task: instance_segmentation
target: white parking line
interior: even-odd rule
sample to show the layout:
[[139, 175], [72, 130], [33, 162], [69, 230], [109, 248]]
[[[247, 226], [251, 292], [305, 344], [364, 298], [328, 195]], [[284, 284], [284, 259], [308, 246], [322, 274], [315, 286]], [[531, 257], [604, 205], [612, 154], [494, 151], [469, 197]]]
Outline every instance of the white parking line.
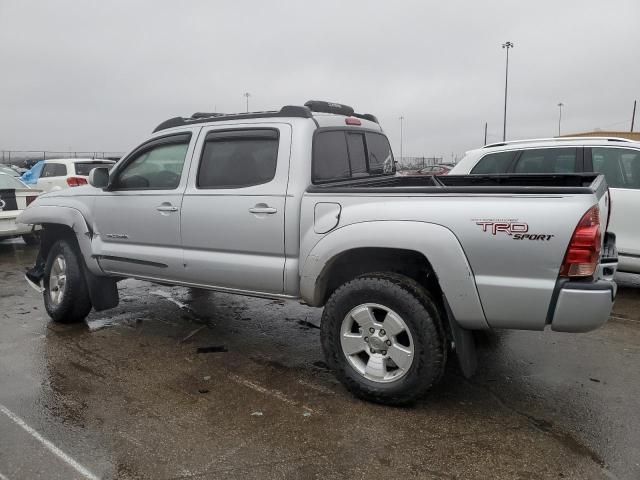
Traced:
[[240, 376], [233, 374], [229, 374], [228, 377], [236, 383], [243, 385], [256, 391], [273, 397], [285, 403], [293, 406], [300, 407], [307, 412], [312, 413], [319, 413], [301, 403], [288, 397], [280, 391], [266, 388]]
[[[99, 477], [94, 474], [85, 467], [80, 464], [48, 440], [41, 435], [34, 429], [27, 424], [18, 416], [2, 404], [0, 404], [0, 411], [34, 438], [44, 445], [43, 446], [70, 466], [85, 477], [91, 480], [99, 480]], [[7, 478], [0, 474], [0, 480], [8, 480]]]

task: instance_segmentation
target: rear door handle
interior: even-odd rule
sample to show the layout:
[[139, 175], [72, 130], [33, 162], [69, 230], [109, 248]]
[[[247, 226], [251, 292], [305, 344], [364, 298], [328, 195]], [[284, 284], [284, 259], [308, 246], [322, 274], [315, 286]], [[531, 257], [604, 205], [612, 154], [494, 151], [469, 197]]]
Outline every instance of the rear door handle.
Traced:
[[273, 214], [277, 213], [277, 209], [273, 207], [269, 207], [268, 205], [264, 204], [258, 204], [253, 207], [249, 208], [249, 212], [255, 214]]

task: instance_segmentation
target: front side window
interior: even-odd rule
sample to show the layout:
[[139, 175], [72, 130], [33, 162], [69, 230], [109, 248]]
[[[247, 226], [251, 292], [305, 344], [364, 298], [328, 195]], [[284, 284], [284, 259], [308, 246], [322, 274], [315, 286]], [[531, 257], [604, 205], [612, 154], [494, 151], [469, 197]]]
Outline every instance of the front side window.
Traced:
[[575, 173], [577, 170], [576, 166], [577, 152], [577, 148], [548, 148], [544, 149], [532, 149], [523, 151], [515, 166], [514, 173], [538, 174], [559, 173]]
[[258, 185], [270, 182], [275, 177], [277, 162], [279, 142], [278, 131], [269, 129], [251, 129], [243, 130], [212, 132], [207, 135], [202, 153], [196, 184], [199, 189], [232, 188], [240, 188]]
[[42, 171], [40, 177], [47, 178], [52, 177], [67, 176], [67, 170], [65, 165], [61, 163], [45, 163]]
[[505, 152], [492, 153], [483, 157], [470, 172], [472, 174], [498, 174], [507, 173], [516, 152], [512, 151], [507, 151]]
[[183, 135], [177, 137], [174, 144], [169, 138], [157, 144], [152, 143], [148, 148], [144, 148], [133, 156], [119, 172], [114, 182], [114, 189], [135, 189], [172, 190], [178, 187], [181, 177], [184, 163], [189, 144], [190, 136]]
[[592, 157], [593, 169], [595, 172], [604, 174], [609, 187], [617, 188], [640, 189], [640, 151], [620, 148], [600, 148], [596, 147], [592, 149]]

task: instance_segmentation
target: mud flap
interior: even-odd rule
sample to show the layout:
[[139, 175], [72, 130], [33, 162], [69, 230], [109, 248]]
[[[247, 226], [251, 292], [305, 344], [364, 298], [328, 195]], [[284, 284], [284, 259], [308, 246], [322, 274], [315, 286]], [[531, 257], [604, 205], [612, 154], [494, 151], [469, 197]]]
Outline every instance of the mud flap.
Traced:
[[116, 307], [119, 303], [119, 295], [116, 280], [112, 278], [99, 276], [92, 274], [83, 262], [84, 269], [84, 275], [92, 305], [95, 311], [100, 311]]
[[457, 356], [460, 368], [465, 378], [471, 378], [476, 371], [478, 366], [475, 340], [472, 331], [463, 328], [458, 324], [453, 315], [447, 300], [443, 297], [446, 312], [454, 344], [454, 348]]

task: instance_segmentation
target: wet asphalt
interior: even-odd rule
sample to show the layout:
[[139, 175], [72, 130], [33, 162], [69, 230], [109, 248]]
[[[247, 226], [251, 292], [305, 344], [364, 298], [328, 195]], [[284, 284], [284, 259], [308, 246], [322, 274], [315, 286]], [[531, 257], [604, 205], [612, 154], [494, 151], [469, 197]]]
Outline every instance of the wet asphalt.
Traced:
[[611, 320], [599, 331], [578, 335], [543, 332], [498, 331], [482, 336], [479, 373], [471, 380], [464, 379], [451, 361], [443, 383], [410, 408], [388, 408], [354, 399], [325, 368], [319, 342], [320, 311], [297, 303], [254, 299], [127, 280], [120, 284], [121, 304], [114, 310], [91, 314], [86, 325], [58, 325], [48, 320], [40, 296], [22, 281], [22, 271], [34, 261], [36, 251], [17, 240], [0, 242], [0, 480], [93, 478], [110, 479], [323, 478], [528, 479], [549, 478], [602, 479], [639, 479], [640, 471], [640, 276], [620, 275], [620, 291]]

